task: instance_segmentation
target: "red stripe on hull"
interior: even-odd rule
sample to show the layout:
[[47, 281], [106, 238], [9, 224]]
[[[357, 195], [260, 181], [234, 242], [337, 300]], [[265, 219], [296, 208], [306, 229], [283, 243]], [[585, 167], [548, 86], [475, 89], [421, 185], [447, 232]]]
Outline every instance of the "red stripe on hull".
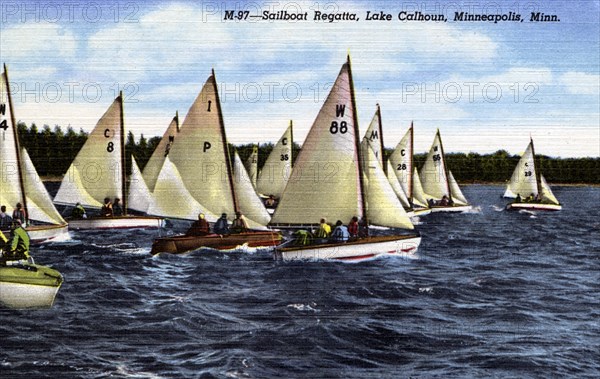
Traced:
[[347, 257], [343, 257], [335, 258], [333, 259], [340, 260], [359, 260], [368, 259], [372, 258], [376, 256], [376, 254], [366, 254], [368, 255], [355, 256]]

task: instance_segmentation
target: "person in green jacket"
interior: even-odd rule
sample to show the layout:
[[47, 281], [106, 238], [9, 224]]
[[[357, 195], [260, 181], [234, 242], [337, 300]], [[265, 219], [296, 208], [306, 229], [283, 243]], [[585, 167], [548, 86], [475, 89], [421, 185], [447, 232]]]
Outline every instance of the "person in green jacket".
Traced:
[[87, 218], [86, 212], [83, 206], [78, 202], [73, 210], [72, 209], [71, 217], [75, 219], [82, 219]]
[[30, 239], [27, 233], [21, 224], [20, 220], [16, 219], [18, 220], [13, 220], [11, 233], [12, 237], [10, 244], [10, 248], [12, 253], [12, 258], [9, 258], [14, 260], [29, 259], [30, 257], [29, 253]]

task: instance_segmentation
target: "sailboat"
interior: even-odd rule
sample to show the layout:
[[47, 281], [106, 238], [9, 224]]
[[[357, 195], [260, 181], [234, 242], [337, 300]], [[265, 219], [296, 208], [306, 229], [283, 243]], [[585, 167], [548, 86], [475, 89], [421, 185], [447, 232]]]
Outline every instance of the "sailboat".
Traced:
[[204, 213], [207, 221], [214, 222], [220, 214], [226, 213], [230, 221], [237, 212], [244, 215], [251, 230], [245, 233], [225, 235], [212, 234], [205, 236], [174, 236], [159, 238], [154, 241], [151, 253], [180, 253], [202, 247], [230, 250], [245, 245], [252, 247], [265, 247], [277, 245], [281, 239], [280, 233], [269, 230], [264, 226], [269, 223], [270, 217], [250, 181], [239, 155], [235, 152], [232, 159], [227, 141], [214, 70], [190, 109], [170, 150], [154, 190], [154, 197], [159, 200], [171, 195], [167, 192], [163, 195], [156, 193], [161, 189], [158, 185], [168, 185], [160, 177], [167, 169], [171, 179], [176, 178], [176, 186], [187, 191], [176, 191], [177, 196], [188, 196], [194, 202], [174, 204], [179, 208], [190, 210], [197, 214]]
[[51, 198], [43, 184], [25, 148], [21, 147], [16, 126], [16, 121], [9, 84], [7, 68], [4, 64], [4, 71], [0, 79], [0, 171], [2, 178], [2, 185], [0, 189], [0, 204], [7, 206], [7, 213], [11, 215], [14, 205], [21, 203], [28, 216], [29, 222], [25, 227], [30, 237], [31, 241], [35, 243], [53, 239], [59, 236], [68, 236], [68, 225], [53, 205]]
[[[315, 120], [298, 155], [292, 176], [285, 189], [272, 219], [272, 225], [294, 227], [313, 226], [320, 218], [349, 221], [354, 216], [362, 218], [363, 223], [406, 229], [415, 229], [394, 193], [373, 150], [369, 148], [364, 166], [373, 171], [367, 174], [363, 169], [350, 61], [348, 57], [339, 74], [333, 87]], [[422, 239], [416, 232], [403, 235], [373, 236], [351, 241], [298, 246], [283, 245], [276, 249], [276, 257], [284, 260], [309, 259], [362, 260], [389, 254], [415, 253]]]
[[128, 205], [127, 196], [127, 183], [125, 169], [125, 159], [123, 97], [122, 92], [114, 101], [98, 122], [88, 137], [87, 141], [78, 153], [63, 179], [54, 200], [58, 204], [74, 206], [78, 203], [85, 207], [100, 209], [105, 198], [117, 198], [122, 199], [123, 215], [111, 217], [90, 217], [82, 219], [69, 219], [71, 229], [101, 229], [162, 227], [162, 218], [150, 216], [132, 216], [127, 214]]
[[257, 189], [258, 193], [264, 196], [273, 196], [274, 199], [279, 199], [283, 192], [291, 175], [293, 158], [292, 154], [293, 142], [293, 124], [290, 119], [290, 124], [273, 149], [267, 158], [263, 167], [258, 176], [257, 183]]
[[427, 201], [427, 196], [424, 192], [417, 172], [413, 161], [414, 147], [414, 127], [412, 122], [410, 127], [398, 144], [390, 156], [389, 159], [391, 170], [388, 170], [388, 176], [393, 177], [400, 185], [406, 195], [409, 208], [414, 216], [422, 216], [430, 213], [431, 209], [428, 208]]
[[548, 210], [562, 210], [562, 207], [552, 192], [548, 184], [543, 176], [535, 166], [535, 153], [533, 141], [531, 138], [530, 143], [518, 163], [507, 186], [504, 197], [509, 198], [516, 198], [517, 200], [507, 205], [507, 209]]
[[451, 172], [447, 167], [439, 128], [437, 131], [425, 162], [420, 172], [420, 176], [423, 189], [429, 196], [428, 200], [432, 212], [461, 212], [468, 211], [472, 209], [453, 176]]
[[63, 282], [63, 277], [58, 271], [48, 267], [29, 262], [25, 260], [18, 261], [9, 261], [4, 265], [0, 266], [0, 305], [13, 309], [48, 308], [52, 306], [56, 295]]

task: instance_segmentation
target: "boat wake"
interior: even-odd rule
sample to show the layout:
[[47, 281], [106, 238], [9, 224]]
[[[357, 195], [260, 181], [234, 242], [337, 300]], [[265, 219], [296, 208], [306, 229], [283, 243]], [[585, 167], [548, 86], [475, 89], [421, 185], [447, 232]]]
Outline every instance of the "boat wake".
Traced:
[[461, 213], [468, 214], [481, 214], [482, 211], [481, 206], [472, 206], [470, 209], [463, 212]]
[[497, 212], [501, 212], [505, 210], [505, 208], [497, 206], [498, 205], [490, 205], [490, 206], [493, 210]]

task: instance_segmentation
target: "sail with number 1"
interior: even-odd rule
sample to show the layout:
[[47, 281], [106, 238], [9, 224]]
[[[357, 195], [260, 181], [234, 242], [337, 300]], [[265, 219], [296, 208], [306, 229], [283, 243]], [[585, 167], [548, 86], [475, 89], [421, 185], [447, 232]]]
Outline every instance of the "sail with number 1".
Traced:
[[53, 201], [57, 204], [74, 206], [78, 203], [85, 207], [100, 210], [105, 200], [121, 199], [123, 214], [110, 217], [94, 216], [82, 219], [69, 219], [70, 226], [74, 229], [102, 229], [162, 227], [162, 221], [159, 217], [143, 216], [132, 216], [127, 214], [128, 207], [127, 196], [128, 192], [125, 168], [125, 159], [123, 97], [122, 92], [113, 102], [90, 133], [84, 145], [78, 153], [64, 177]]
[[21, 147], [18, 135], [8, 77], [7, 68], [4, 64], [4, 70], [0, 78], [0, 174], [2, 178], [2, 184], [0, 188], [0, 204], [5, 205], [7, 210], [10, 215], [19, 202], [28, 215], [28, 222], [25, 228], [30, 236], [32, 242], [40, 242], [58, 237], [68, 237], [68, 228], [67, 223], [53, 205], [51, 198], [44, 186], [25, 148]]
[[520, 159], [507, 186], [504, 197], [509, 198], [515, 198], [515, 201], [507, 205], [507, 209], [552, 210], [561, 210], [562, 207], [552, 192], [548, 184], [535, 165], [535, 153], [532, 138], [526, 150]]
[[311, 226], [318, 223], [321, 217], [331, 221], [341, 220], [345, 223], [354, 217], [360, 217], [365, 225], [371, 224], [410, 230], [405, 234], [367, 237], [345, 242], [322, 243], [303, 246], [283, 246], [278, 248], [276, 256], [282, 259], [316, 259], [361, 260], [389, 254], [415, 253], [422, 237], [411, 231], [414, 227], [391, 187], [375, 154], [371, 148], [367, 149], [364, 166], [359, 138], [356, 108], [350, 61], [348, 57], [310, 130], [298, 155], [293, 173], [272, 219], [272, 224], [280, 226]]

